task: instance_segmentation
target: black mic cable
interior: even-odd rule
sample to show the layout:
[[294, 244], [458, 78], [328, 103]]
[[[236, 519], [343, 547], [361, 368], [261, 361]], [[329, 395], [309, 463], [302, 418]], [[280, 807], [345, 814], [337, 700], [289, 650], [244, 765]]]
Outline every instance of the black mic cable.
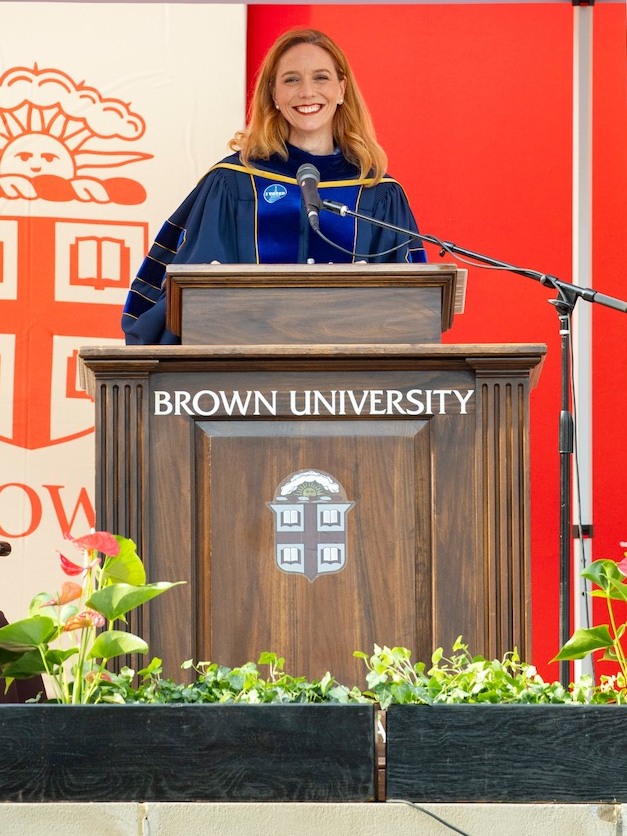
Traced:
[[378, 253], [362, 254], [347, 249], [328, 238], [320, 231], [319, 214], [322, 207], [343, 216], [347, 214], [349, 208], [333, 201], [321, 201], [318, 191], [318, 185], [320, 181], [320, 172], [313, 164], [304, 163], [297, 170], [296, 179], [301, 191], [309, 222], [313, 230], [328, 244], [338, 250], [350, 255], [354, 258], [366, 259], [380, 257], [391, 253], [403, 248], [416, 239], [420, 239], [420, 235], [409, 237], [394, 247]]
[[318, 192], [318, 185], [320, 181], [320, 173], [313, 163], [303, 163], [296, 173], [296, 181], [300, 187], [307, 216], [312, 229], [329, 245], [354, 258], [375, 258], [395, 252], [406, 246], [416, 238], [409, 238], [396, 246], [379, 253], [359, 253], [348, 250], [326, 237], [320, 230], [320, 210], [324, 208], [343, 216], [347, 207], [333, 201], [321, 201]]

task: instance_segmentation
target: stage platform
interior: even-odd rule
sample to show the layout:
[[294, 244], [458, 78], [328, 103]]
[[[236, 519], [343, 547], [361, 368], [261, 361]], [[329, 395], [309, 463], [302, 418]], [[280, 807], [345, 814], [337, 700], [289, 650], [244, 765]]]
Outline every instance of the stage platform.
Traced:
[[327, 833], [339, 836], [449, 836], [456, 834], [463, 836], [623, 836], [622, 820], [627, 813], [623, 804], [422, 804], [395, 801], [382, 803], [331, 804], [295, 803], [112, 803], [0, 804], [0, 833], [15, 836], [126, 836], [246, 836], [317, 836]]

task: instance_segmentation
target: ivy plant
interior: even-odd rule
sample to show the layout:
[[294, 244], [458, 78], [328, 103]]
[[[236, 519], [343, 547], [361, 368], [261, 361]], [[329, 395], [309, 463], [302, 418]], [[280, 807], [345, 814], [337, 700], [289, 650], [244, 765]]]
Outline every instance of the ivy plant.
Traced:
[[453, 644], [451, 656], [446, 657], [442, 648], [437, 648], [432, 655], [430, 667], [423, 662], [412, 663], [410, 649], [375, 645], [373, 656], [357, 650], [354, 655], [364, 661], [368, 669], [367, 680], [370, 690], [369, 695], [378, 701], [384, 710], [391, 704], [457, 704], [461, 703], [494, 704], [586, 703], [590, 701], [592, 693], [592, 679], [584, 678], [575, 686], [567, 689], [558, 682], [545, 682], [532, 665], [522, 662], [515, 649], [500, 659], [489, 660], [482, 656], [472, 656], [460, 636]]
[[[138, 672], [139, 685], [134, 685], [136, 678], [133, 670], [125, 668], [113, 678], [114, 689], [106, 699], [115, 702], [160, 704], [225, 703], [237, 704], [300, 703], [349, 703], [370, 701], [355, 687], [350, 689], [340, 683], [328, 672], [319, 680], [292, 675], [284, 671], [285, 659], [272, 652], [263, 652], [256, 663], [248, 662], [234, 669], [211, 661], [194, 663], [191, 659], [184, 663], [181, 668], [194, 671], [195, 677], [191, 683], [178, 683], [169, 678], [163, 678], [162, 661], [156, 658], [146, 667]], [[267, 667], [267, 674], [260, 670], [259, 666]]]

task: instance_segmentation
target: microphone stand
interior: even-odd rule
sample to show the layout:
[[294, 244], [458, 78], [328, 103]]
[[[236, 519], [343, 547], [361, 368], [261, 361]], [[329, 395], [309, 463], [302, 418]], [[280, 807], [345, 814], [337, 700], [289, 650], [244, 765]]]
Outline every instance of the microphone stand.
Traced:
[[[549, 300], [558, 313], [561, 348], [561, 404], [559, 422], [560, 488], [559, 553], [560, 557], [559, 592], [559, 633], [560, 647], [570, 639], [570, 603], [571, 591], [570, 546], [571, 527], [570, 514], [572, 487], [571, 457], [573, 453], [574, 423], [570, 407], [571, 398], [570, 379], [570, 341], [572, 313], [579, 298], [591, 303], [595, 302], [627, 314], [627, 302], [601, 293], [591, 288], [585, 288], [561, 280], [554, 276], [515, 266], [425, 234], [419, 234], [351, 210], [346, 206], [330, 200], [322, 200], [322, 208], [344, 216], [348, 215], [357, 219], [408, 236], [408, 240], [426, 241], [440, 247], [440, 258], [447, 252], [468, 257], [479, 263], [505, 270], [534, 280], [557, 290], [557, 299]], [[569, 661], [560, 661], [560, 681], [564, 687], [568, 687], [570, 678]]]

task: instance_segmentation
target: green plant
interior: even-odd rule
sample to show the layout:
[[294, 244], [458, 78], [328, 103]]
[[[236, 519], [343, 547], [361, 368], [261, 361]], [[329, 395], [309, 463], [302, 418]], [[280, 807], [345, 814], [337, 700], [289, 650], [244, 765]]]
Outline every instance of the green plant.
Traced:
[[[116, 690], [112, 698], [116, 701], [158, 704], [183, 703], [233, 703], [256, 704], [281, 703], [343, 703], [368, 701], [357, 688], [350, 689], [338, 683], [328, 671], [320, 680], [308, 680], [304, 677], [296, 677], [284, 672], [285, 659], [270, 652], [263, 652], [257, 663], [248, 662], [239, 667], [232, 668], [212, 662], [185, 662], [181, 667], [194, 670], [197, 676], [192, 683], [182, 684], [162, 677], [161, 660], [155, 659], [145, 668], [137, 673], [141, 683], [134, 687], [135, 672], [125, 667], [114, 679]], [[268, 674], [264, 677], [257, 665], [268, 666]]]
[[516, 650], [506, 654], [502, 660], [488, 660], [482, 656], [471, 656], [460, 635], [453, 645], [451, 658], [444, 657], [443, 648], [437, 648], [431, 658], [430, 668], [423, 662], [412, 663], [410, 650], [402, 647], [374, 647], [374, 655], [370, 656], [360, 651], [354, 653], [356, 657], [363, 659], [368, 669], [367, 680], [372, 694], [385, 710], [392, 703], [398, 704], [517, 703], [521, 704], [589, 702], [592, 690], [592, 679], [584, 678], [576, 685], [567, 690], [558, 682], [546, 683], [532, 665], [521, 662]]
[[[560, 650], [553, 661], [566, 661], [580, 659], [596, 651], [604, 651], [601, 660], [615, 662], [618, 667], [618, 673], [612, 676], [601, 676], [598, 689], [600, 699], [604, 694], [607, 701], [627, 702], [627, 655], [622, 641], [627, 629], [627, 621], [620, 621], [615, 610], [615, 602], [627, 603], [627, 552], [625, 552], [623, 560], [619, 562], [608, 559], [595, 560], [581, 572], [581, 576], [592, 583], [594, 588], [588, 593], [594, 598], [600, 598], [605, 601], [608, 614], [609, 623], [589, 628], [578, 628]], [[620, 546], [625, 547], [627, 543], [622, 542]]]
[[48, 676], [54, 690], [54, 700], [60, 703], [73, 704], [99, 702], [107, 688], [113, 688], [111, 674], [105, 669], [109, 660], [127, 654], [145, 654], [149, 650], [146, 642], [132, 633], [114, 628], [117, 620], [125, 622], [128, 613], [173, 587], [176, 583], [162, 582], [147, 584], [144, 567], [132, 540], [100, 531], [78, 538], [66, 537], [82, 552], [83, 560], [79, 565], [60, 554], [61, 568], [66, 575], [76, 579], [64, 581], [58, 594], [40, 593], [31, 602], [28, 617], [0, 628], [0, 677], [5, 679], [8, 685], [14, 680], [41, 674]]

